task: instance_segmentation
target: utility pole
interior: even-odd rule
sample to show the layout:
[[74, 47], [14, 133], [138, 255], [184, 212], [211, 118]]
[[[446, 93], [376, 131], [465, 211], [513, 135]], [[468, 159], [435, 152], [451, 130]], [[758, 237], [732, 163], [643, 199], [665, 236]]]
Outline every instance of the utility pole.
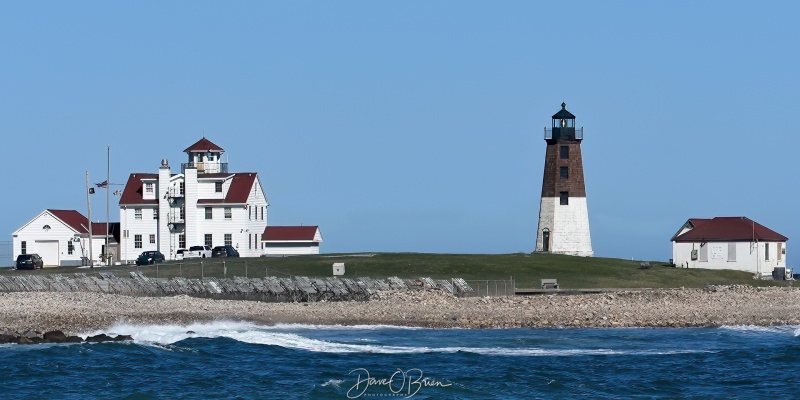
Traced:
[[90, 196], [93, 190], [90, 190], [89, 181], [89, 173], [86, 169], [86, 191], [87, 201], [88, 215], [89, 249], [89, 262], [91, 267], [93, 267], [93, 259], [92, 238], [93, 234], [92, 230], [91, 207]]

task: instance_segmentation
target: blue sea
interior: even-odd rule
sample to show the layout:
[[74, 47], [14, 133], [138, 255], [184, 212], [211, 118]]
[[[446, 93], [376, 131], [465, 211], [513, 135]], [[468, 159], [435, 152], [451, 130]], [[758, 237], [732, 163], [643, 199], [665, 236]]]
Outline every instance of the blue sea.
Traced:
[[265, 326], [241, 322], [219, 322], [193, 325], [117, 325], [104, 333], [133, 335], [135, 341], [122, 343], [14, 345], [0, 345], [0, 399], [88, 399], [345, 399], [350, 398], [373, 399], [398, 398], [431, 399], [628, 398], [800, 398], [797, 375], [800, 368], [800, 328], [795, 326], [658, 329], [499, 329], [485, 330], [409, 328], [386, 326], [333, 326], [287, 325]]

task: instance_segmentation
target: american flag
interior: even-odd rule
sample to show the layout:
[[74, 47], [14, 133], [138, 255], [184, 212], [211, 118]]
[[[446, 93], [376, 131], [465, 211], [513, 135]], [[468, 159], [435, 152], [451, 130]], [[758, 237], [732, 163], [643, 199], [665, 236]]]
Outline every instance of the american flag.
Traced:
[[96, 186], [99, 188], [104, 188], [108, 186], [108, 182], [107, 180], [100, 183], [96, 183]]

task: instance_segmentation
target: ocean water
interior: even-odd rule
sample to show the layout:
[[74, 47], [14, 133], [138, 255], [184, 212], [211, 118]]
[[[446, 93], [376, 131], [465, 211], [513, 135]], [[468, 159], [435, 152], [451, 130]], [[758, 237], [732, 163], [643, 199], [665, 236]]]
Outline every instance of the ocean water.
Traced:
[[799, 398], [800, 328], [795, 326], [658, 329], [500, 329], [492, 330], [430, 329], [383, 326], [327, 326], [293, 325], [264, 326], [240, 322], [218, 322], [185, 326], [167, 325], [118, 325], [105, 333], [133, 335], [135, 341], [123, 343], [16, 345], [0, 345], [0, 398], [96, 399], [344, 399], [348, 398], [479, 399], [581, 398]]

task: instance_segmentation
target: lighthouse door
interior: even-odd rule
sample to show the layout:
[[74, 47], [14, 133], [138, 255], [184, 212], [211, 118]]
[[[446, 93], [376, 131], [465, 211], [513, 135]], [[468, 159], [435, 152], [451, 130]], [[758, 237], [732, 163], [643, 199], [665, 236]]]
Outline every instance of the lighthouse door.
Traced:
[[549, 252], [550, 250], [550, 231], [546, 230], [542, 232], [542, 248], [543, 252]]

